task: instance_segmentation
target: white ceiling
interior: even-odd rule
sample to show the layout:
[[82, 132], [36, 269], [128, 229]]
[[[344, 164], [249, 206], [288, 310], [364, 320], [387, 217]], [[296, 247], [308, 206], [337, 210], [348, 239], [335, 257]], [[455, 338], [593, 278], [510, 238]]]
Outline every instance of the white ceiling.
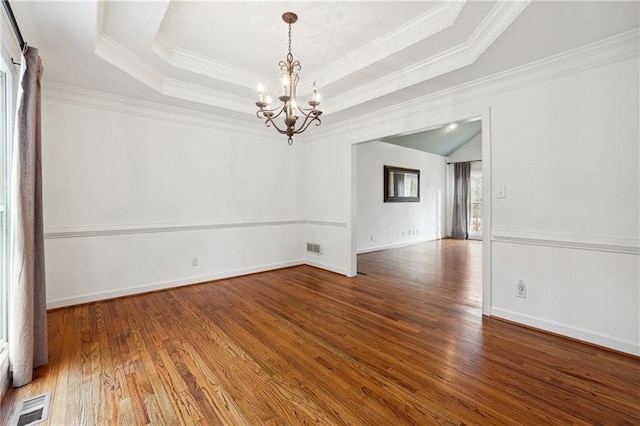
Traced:
[[306, 98], [316, 80], [322, 94], [323, 125], [329, 125], [456, 85], [461, 84], [638, 28], [640, 15], [639, 2], [549, 1], [292, 1], [185, 1], [169, 0], [147, 1], [15, 1], [11, 3], [27, 43], [40, 49], [45, 69], [45, 81], [145, 100], [209, 113], [264, 126], [255, 116], [256, 84], [261, 81], [273, 94], [278, 95], [279, 63], [287, 54], [287, 26], [281, 19], [282, 13], [293, 10], [300, 18], [293, 26], [293, 56], [301, 62], [299, 97]]

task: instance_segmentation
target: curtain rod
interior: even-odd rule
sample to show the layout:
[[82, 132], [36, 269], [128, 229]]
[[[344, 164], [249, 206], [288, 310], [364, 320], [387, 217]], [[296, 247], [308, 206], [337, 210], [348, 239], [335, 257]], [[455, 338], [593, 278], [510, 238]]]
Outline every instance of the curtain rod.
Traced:
[[[462, 162], [448, 162], [446, 163], [447, 165], [452, 164], [461, 163], [465, 161], [460, 161]], [[471, 161], [466, 161], [470, 163], [475, 162], [482, 162], [482, 160], [469, 160]]]
[[21, 51], [24, 52], [27, 44], [24, 40], [13, 12], [8, 0], [2, 0], [2, 3], [6, 12], [8, 18], [13, 29], [15, 35], [18, 41]]

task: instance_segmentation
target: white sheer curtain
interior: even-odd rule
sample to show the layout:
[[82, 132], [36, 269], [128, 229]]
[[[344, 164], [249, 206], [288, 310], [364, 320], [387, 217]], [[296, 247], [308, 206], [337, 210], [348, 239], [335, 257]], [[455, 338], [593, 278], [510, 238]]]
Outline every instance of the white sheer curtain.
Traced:
[[17, 387], [29, 383], [32, 379], [34, 368], [47, 363], [47, 330], [43, 235], [40, 110], [42, 64], [36, 48], [28, 47], [22, 58], [18, 94], [15, 131], [12, 149], [11, 190], [12, 233], [12, 254], [10, 284], [9, 331], [9, 347], [10, 365], [13, 375], [13, 386]]
[[452, 238], [463, 239], [468, 239], [468, 223], [469, 201], [469, 190], [471, 163], [469, 162], [454, 163], [454, 202], [453, 209], [452, 232]]

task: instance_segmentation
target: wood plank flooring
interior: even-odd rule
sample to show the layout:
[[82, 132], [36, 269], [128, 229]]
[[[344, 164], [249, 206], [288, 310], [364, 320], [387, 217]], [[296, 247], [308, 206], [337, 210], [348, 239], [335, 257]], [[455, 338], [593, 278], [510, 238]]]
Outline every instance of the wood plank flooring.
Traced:
[[640, 359], [634, 358], [481, 316], [481, 242], [445, 240], [358, 256], [360, 276], [351, 279], [311, 267], [303, 266], [53, 311], [48, 314], [50, 363], [36, 370], [34, 383], [6, 392], [0, 424], [7, 424], [16, 401], [47, 391], [53, 391], [50, 425], [166, 425], [189, 424], [220, 425], [319, 425], [542, 424], [640, 424]]

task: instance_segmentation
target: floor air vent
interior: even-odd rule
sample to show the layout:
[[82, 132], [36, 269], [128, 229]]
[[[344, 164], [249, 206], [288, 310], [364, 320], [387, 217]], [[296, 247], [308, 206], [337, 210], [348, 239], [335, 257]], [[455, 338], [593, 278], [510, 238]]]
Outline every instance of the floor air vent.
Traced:
[[316, 244], [307, 242], [307, 252], [313, 253], [316, 254], [322, 254], [321, 247], [319, 244]]
[[21, 426], [34, 425], [42, 422], [48, 419], [51, 393], [49, 391], [48, 393], [42, 394], [29, 399], [23, 400], [18, 407], [16, 419], [14, 424], [17, 426]]

